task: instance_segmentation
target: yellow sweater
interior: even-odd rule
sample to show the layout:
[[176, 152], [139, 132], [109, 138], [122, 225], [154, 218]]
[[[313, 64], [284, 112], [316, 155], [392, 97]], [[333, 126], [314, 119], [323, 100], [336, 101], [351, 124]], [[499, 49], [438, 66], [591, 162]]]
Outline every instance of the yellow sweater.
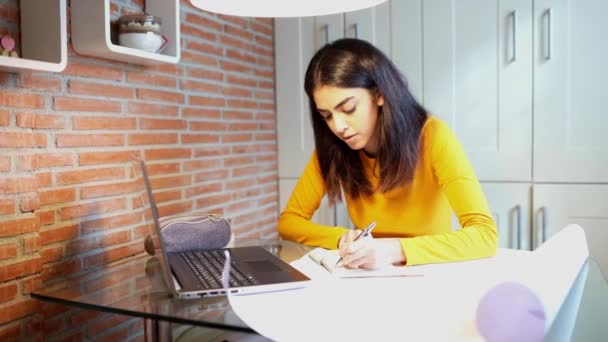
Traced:
[[[388, 237], [399, 237], [409, 265], [458, 261], [494, 256], [498, 243], [497, 230], [480, 185], [461, 145], [449, 127], [436, 117], [430, 116], [422, 130], [422, 149], [412, 182], [386, 193], [376, 193], [354, 199], [345, 194], [349, 215], [355, 227], [362, 229], [374, 219], [377, 223], [372, 235], [377, 238]], [[316, 153], [313, 153], [288, 202], [279, 219], [279, 233], [284, 238], [309, 245], [335, 249], [340, 237], [347, 228], [323, 226], [310, 221], [326, 192]], [[378, 183], [378, 167], [373, 159], [360, 152], [365, 172], [373, 187]], [[461, 228], [455, 231], [451, 229], [452, 209], [458, 218]]]

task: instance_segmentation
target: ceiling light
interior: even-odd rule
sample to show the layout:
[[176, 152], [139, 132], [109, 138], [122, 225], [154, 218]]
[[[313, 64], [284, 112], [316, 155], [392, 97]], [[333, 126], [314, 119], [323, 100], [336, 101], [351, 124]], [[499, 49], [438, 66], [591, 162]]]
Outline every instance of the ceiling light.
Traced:
[[300, 17], [324, 15], [331, 14], [354, 11], [374, 6], [387, 1], [385, 0], [290, 0], [189, 0], [197, 8], [207, 11], [226, 15], [250, 17]]

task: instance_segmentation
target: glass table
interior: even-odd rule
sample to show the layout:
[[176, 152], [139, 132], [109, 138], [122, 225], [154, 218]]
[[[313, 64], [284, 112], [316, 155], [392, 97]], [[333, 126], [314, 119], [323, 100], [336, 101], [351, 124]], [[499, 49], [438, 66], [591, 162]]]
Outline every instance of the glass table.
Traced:
[[[250, 336], [246, 340], [264, 340], [258, 335], [233, 312], [226, 297], [221, 296], [196, 299], [178, 299], [172, 297], [164, 282], [157, 257], [147, 255], [123, 261], [113, 265], [91, 270], [55, 283], [47, 284], [42, 288], [32, 293], [32, 297], [41, 300], [86, 309], [141, 318], [145, 319], [144, 330], [146, 340], [169, 340], [175, 337], [175, 324], [187, 327], [203, 327], [211, 331], [220, 331], [237, 336]], [[605, 321], [608, 316], [608, 284], [597, 263], [592, 260], [588, 260], [577, 277], [576, 284], [570, 292], [547, 337], [548, 341], [560, 341], [565, 332], [571, 332], [573, 341], [608, 341], [608, 326]], [[288, 241], [275, 240], [241, 240], [237, 246], [260, 245], [289, 263], [303, 255], [312, 248]], [[197, 340], [204, 335], [198, 334]]]

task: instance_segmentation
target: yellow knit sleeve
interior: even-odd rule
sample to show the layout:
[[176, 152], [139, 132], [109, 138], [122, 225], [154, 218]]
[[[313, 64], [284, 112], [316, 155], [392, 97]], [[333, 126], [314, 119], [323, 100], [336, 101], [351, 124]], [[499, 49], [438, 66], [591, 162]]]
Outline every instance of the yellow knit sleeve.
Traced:
[[441, 188], [448, 200], [459, 221], [461, 228], [453, 232], [402, 239], [401, 243], [406, 255], [408, 265], [461, 261], [489, 257], [495, 255], [498, 243], [497, 229], [480, 184], [462, 146], [450, 128], [442, 121], [434, 119], [428, 136], [423, 140], [431, 161], [433, 170]]
[[307, 245], [318, 246], [330, 249], [335, 249], [339, 239], [348, 229], [339, 227], [330, 227], [317, 224], [310, 220], [319, 206], [326, 192], [326, 188], [321, 173], [317, 157], [315, 151], [307, 164], [292, 193], [284, 211], [280, 215], [278, 226], [278, 230], [281, 237], [290, 240]]

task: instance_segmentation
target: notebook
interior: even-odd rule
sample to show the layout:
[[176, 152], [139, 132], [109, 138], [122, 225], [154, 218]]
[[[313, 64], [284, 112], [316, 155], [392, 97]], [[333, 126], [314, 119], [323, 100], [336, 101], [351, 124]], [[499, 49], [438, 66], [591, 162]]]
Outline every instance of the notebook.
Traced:
[[318, 247], [308, 253], [308, 257], [328, 271], [330, 273], [339, 278], [353, 278], [376, 277], [392, 277], [415, 276], [422, 276], [415, 269], [413, 272], [411, 267], [398, 266], [392, 265], [387, 265], [374, 269], [363, 269], [359, 268], [355, 269], [350, 269], [337, 264], [339, 257], [338, 250], [330, 250]]
[[[230, 254], [231, 265], [230, 270], [229, 289], [230, 293], [253, 293], [285, 290], [299, 288], [306, 286], [310, 279], [287, 263], [265, 249], [259, 246], [226, 248], [218, 250], [199, 250], [180, 253], [167, 252], [161, 239], [156, 239], [161, 243], [155, 244], [155, 255], [159, 256], [164, 278], [168, 286], [177, 297], [184, 298], [196, 298], [208, 296], [226, 295], [226, 290], [222, 285], [222, 272], [224, 268], [225, 250]], [[152, 192], [145, 162], [141, 161], [141, 167], [148, 198], [153, 216], [156, 236], [160, 236], [160, 227], [158, 211]]]

